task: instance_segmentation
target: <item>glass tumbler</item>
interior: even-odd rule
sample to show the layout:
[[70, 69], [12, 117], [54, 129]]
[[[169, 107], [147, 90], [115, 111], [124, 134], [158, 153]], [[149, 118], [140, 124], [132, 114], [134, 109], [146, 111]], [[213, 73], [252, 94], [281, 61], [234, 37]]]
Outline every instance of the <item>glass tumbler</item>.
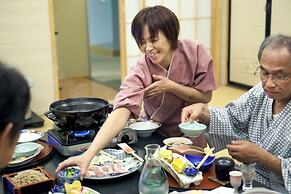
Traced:
[[242, 186], [243, 191], [245, 191], [249, 190], [253, 188], [253, 185], [252, 185], [255, 175], [255, 164], [251, 163], [247, 164], [243, 164], [242, 163], [241, 168], [243, 183], [243, 188]]

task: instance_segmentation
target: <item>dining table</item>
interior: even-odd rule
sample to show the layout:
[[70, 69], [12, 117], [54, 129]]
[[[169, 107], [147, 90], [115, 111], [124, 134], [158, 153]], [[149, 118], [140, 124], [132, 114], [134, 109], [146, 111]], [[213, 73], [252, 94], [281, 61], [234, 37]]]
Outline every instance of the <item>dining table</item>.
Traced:
[[[135, 194], [139, 193], [138, 191], [139, 179], [142, 169], [142, 167], [137, 170], [125, 176], [117, 177], [110, 179], [103, 180], [85, 179], [82, 181], [82, 185], [88, 187], [97, 191], [102, 194]], [[137, 143], [129, 145], [136, 151], [136, 153], [144, 159], [145, 153], [144, 147], [149, 144], [158, 144], [164, 147], [163, 141], [165, 138], [157, 133], [153, 133], [151, 137], [138, 138]], [[59, 163], [63, 161], [67, 158], [55, 150], [54, 149], [52, 153], [47, 159], [36, 165], [42, 167], [53, 176], [56, 177], [55, 171]], [[218, 183], [213, 181], [208, 178], [210, 176], [215, 176], [214, 166], [212, 166], [209, 172], [203, 174], [203, 179], [200, 185], [196, 186], [191, 185], [191, 189], [200, 189], [211, 190], [218, 187], [223, 186]], [[179, 187], [178, 183], [171, 177], [168, 173], [168, 181], [170, 186], [169, 191], [183, 191], [188, 190]], [[9, 192], [7, 189], [3, 188], [3, 184], [0, 184], [0, 194], [8, 194]], [[257, 182], [254, 182], [254, 186], [265, 187]], [[47, 141], [47, 135], [43, 136], [42, 140]], [[1, 176], [1, 183], [2, 181], [2, 174]]]

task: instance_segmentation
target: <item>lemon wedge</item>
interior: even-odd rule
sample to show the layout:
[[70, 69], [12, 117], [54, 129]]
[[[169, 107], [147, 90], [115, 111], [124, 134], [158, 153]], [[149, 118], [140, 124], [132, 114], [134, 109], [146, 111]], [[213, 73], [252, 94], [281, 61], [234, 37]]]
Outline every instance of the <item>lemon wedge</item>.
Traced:
[[65, 184], [65, 190], [67, 194], [70, 194], [74, 192], [72, 191], [76, 191], [81, 192], [81, 190], [82, 186], [80, 181], [78, 180], [74, 180], [72, 184], [66, 183]]
[[182, 160], [184, 159], [179, 158], [175, 158], [171, 164], [174, 169], [174, 170], [180, 174], [181, 174], [186, 167], [186, 163]]
[[159, 153], [159, 157], [161, 158], [170, 157], [172, 155], [172, 151], [170, 150], [161, 150]]

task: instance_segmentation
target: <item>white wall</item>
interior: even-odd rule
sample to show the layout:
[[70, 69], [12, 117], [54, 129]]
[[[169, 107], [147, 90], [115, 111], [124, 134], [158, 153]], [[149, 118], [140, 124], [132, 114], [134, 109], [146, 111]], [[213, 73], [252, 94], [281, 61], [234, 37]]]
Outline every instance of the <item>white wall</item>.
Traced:
[[259, 78], [254, 76], [253, 74], [255, 70], [258, 66], [257, 53], [260, 45], [265, 36], [265, 0], [246, 0], [242, 1], [238, 0], [233, 0], [231, 6], [231, 30], [230, 37], [231, 41], [230, 46], [230, 81], [243, 84], [250, 86], [256, 85], [260, 81]]
[[[157, 5], [163, 5], [167, 7], [173, 11], [179, 19], [180, 25], [180, 34], [179, 38], [182, 39], [186, 38], [193, 39], [198, 39], [210, 52], [211, 46], [211, 0], [144, 0], [146, 1], [138, 0], [133, 1], [131, 0], [125, 0], [125, 7], [126, 45], [126, 53], [127, 73], [134, 66], [136, 61], [141, 55], [139, 50], [134, 39], [131, 34], [131, 23], [133, 19], [137, 12], [145, 6], [145, 7]], [[144, 1], [145, 5], [142, 5]]]
[[31, 88], [32, 99], [31, 103], [31, 107], [37, 114], [41, 114], [47, 110], [48, 110], [49, 104], [55, 100], [53, 69], [51, 51], [48, 6], [48, 0], [27, 0], [23, 1], [15, 0], [0, 0], [0, 60], [11, 65], [23, 73], [25, 77], [33, 82], [35, 86]]
[[271, 34], [282, 34], [291, 36], [291, 27], [289, 22], [288, 22], [291, 16], [290, 10], [291, 6], [291, 1], [289, 0], [273, 0], [272, 3], [272, 8], [271, 15], [272, 13], [271, 20]]

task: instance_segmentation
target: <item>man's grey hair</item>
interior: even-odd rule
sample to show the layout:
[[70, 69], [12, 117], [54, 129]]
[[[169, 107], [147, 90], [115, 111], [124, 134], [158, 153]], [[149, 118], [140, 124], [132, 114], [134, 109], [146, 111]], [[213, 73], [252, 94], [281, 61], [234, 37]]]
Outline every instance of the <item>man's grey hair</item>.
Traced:
[[291, 56], [291, 37], [286, 35], [273, 35], [268, 37], [262, 42], [258, 52], [258, 59], [260, 62], [262, 54], [265, 49], [269, 49], [274, 50], [276, 49], [287, 48], [288, 51]]

